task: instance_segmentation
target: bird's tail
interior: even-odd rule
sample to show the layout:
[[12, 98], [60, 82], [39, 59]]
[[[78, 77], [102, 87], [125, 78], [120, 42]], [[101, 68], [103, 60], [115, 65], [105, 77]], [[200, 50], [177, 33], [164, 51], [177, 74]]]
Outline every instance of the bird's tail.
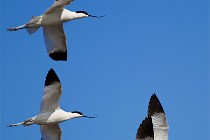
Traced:
[[7, 28], [8, 31], [15, 31], [26, 28], [28, 33], [31, 34], [32, 34], [38, 30], [40, 26], [40, 23], [39, 23], [41, 19], [41, 16], [32, 16], [32, 17], [29, 22], [23, 25], [17, 27]]
[[17, 27], [7, 28], [8, 31], [15, 31], [26, 28], [26, 24], [22, 25]]

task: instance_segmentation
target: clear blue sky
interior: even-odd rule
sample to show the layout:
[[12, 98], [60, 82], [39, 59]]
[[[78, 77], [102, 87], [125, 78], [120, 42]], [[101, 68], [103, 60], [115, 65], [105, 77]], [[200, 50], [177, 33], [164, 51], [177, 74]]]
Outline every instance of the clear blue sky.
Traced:
[[30, 36], [25, 30], [14, 32], [7, 32], [6, 28], [20, 25], [25, 23], [33, 16], [39, 15], [47, 9], [53, 2], [53, 0], [2, 0], [1, 5], [1, 103], [1, 139], [6, 140], [40, 140], [39, 126], [35, 125], [28, 127], [18, 127], [10, 128], [6, 127], [7, 124], [19, 122], [24, 120], [39, 113], [40, 104], [43, 91], [45, 77], [49, 69], [53, 68], [59, 76], [63, 89], [63, 94], [61, 98], [61, 104], [62, 108], [68, 111], [80, 111], [87, 115], [96, 115], [100, 117], [93, 119], [84, 118], [71, 120], [61, 124], [63, 131], [63, 140], [73, 139], [74, 140], [108, 140], [106, 139], [134, 140], [138, 126], [145, 117], [147, 113], [147, 108], [150, 96], [155, 92], [159, 98], [165, 110], [169, 126], [169, 140], [175, 140], [179, 139], [188, 140], [205, 140], [210, 139], [209, 134], [210, 136], [209, 73], [209, 0], [136, 0], [130, 1], [114, 0], [76, 0], [70, 5], [66, 7], [72, 11], [79, 10], [85, 10], [89, 13], [95, 15], [108, 15], [102, 19], [88, 18], [73, 21], [65, 24], [65, 31], [67, 35], [68, 53], [68, 62], [56, 62], [51, 60], [47, 54], [43, 39], [42, 29]]

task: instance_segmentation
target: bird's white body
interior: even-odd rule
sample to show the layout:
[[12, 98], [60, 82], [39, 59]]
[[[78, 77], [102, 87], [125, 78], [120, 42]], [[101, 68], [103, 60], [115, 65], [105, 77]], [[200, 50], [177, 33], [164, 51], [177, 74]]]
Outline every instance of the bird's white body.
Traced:
[[[81, 13], [78, 13], [70, 11], [66, 9], [63, 9], [63, 10], [59, 12], [57, 11], [55, 12], [45, 13], [40, 16], [36, 16], [40, 18], [35, 22], [31, 22], [30, 20], [27, 24], [27, 28], [32, 27], [46, 26], [55, 25], [63, 24], [65, 22], [76, 19], [81, 18], [87, 17], [88, 16]], [[33, 20], [33, 17], [32, 18]]]
[[[44, 38], [45, 46], [47, 47], [47, 51], [49, 55], [53, 60], [66, 61], [67, 59], [67, 53], [66, 36], [63, 27], [63, 23], [72, 20], [87, 17], [92, 15], [88, 15], [88, 13], [84, 11], [79, 11], [73, 12], [66, 9], [64, 7], [72, 2], [74, 0], [56, 0], [51, 7], [46, 10], [42, 15], [38, 16], [33, 16], [29, 22], [23, 25], [16, 27], [12, 28], [8, 28], [9, 31], [15, 31], [17, 30], [26, 28], [26, 29], [29, 34], [33, 34], [35, 32], [40, 28], [38, 27], [43, 27]], [[97, 16], [93, 16], [91, 17], [95, 17]]]
[[70, 112], [67, 112], [61, 109], [57, 110], [53, 111], [55, 112], [47, 112], [41, 113], [34, 117], [33, 116], [32, 122], [35, 124], [42, 125], [55, 124], [65, 121], [69, 120], [73, 118], [79, 117], [78, 115]]
[[71, 112], [67, 112], [61, 109], [60, 107], [59, 100], [62, 92], [61, 87], [60, 81], [53, 69], [50, 69], [46, 77], [45, 84], [44, 93], [42, 99], [40, 113], [37, 115], [31, 118], [27, 119], [22, 122], [8, 125], [9, 127], [21, 125], [28, 126], [33, 124], [37, 124], [40, 125], [42, 140], [61, 140], [61, 134], [62, 132], [59, 126], [59, 123], [75, 118], [84, 117], [93, 118], [95, 117], [91, 117], [85, 116], [80, 112], [76, 111]]

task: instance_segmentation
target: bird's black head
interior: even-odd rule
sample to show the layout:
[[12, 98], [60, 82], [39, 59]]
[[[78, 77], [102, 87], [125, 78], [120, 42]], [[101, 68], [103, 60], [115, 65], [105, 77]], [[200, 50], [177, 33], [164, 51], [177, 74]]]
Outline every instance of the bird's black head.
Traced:
[[84, 114], [78, 111], [73, 111], [70, 113], [75, 113], [81, 115], [81, 116], [78, 117], [82, 117], [91, 118], [95, 118], [97, 117], [92, 117], [84, 115], [83, 115]]
[[102, 16], [97, 16], [89, 14], [85, 11], [76, 11], [76, 13], [81, 13], [89, 17], [93, 17], [98, 18], [104, 17], [106, 15]]
[[81, 112], [77, 111], [72, 111], [72, 113], [76, 113], [82, 115], [83, 115]]
[[82, 13], [88, 16], [90, 15], [85, 11], [76, 11], [76, 13]]

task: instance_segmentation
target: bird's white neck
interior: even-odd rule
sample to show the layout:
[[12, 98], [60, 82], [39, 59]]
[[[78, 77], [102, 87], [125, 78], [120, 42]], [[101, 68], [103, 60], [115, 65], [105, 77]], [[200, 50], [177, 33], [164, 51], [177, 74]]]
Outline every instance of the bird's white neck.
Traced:
[[67, 114], [68, 119], [72, 119], [81, 117], [82, 116], [76, 113], [68, 112], [66, 112]]
[[78, 13], [70, 11], [66, 9], [64, 9], [61, 16], [61, 20], [64, 22], [71, 20], [72, 20], [80, 18], [88, 17], [89, 16], [82, 13]]
[[38, 115], [34, 117], [33, 122], [33, 123], [38, 124], [45, 124], [58, 123], [71, 119], [80, 117], [82, 116], [76, 113], [68, 112], [67, 112], [61, 109], [59, 109], [53, 112], [47, 112], [39, 114]]

